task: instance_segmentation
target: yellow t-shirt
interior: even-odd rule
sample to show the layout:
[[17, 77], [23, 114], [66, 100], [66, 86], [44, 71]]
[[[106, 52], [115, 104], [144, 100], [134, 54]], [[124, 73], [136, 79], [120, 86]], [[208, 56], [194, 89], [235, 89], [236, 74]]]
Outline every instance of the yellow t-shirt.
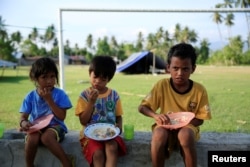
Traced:
[[172, 87], [170, 82], [171, 78], [166, 78], [157, 82], [153, 88], [147, 96], [142, 100], [141, 105], [143, 105], [147, 106], [153, 110], [153, 111], [157, 112], [158, 108], [160, 113], [164, 113], [186, 111], [192, 112], [194, 113], [196, 118], [204, 120], [211, 119], [211, 115], [208, 98], [207, 92], [205, 88], [200, 84], [196, 82], [192, 81], [193, 85], [189, 91], [183, 94], [177, 93]]
[[[100, 94], [97, 99], [95, 105], [93, 113], [89, 122], [89, 124], [96, 123], [108, 123], [115, 124], [116, 122], [116, 118], [117, 116], [121, 116], [123, 113], [120, 97], [116, 91], [111, 89], [108, 89], [105, 94]], [[75, 111], [75, 115], [79, 117], [80, 113], [85, 112], [85, 109], [88, 103], [88, 96], [92, 88], [88, 88], [81, 93], [79, 98], [78, 99]], [[83, 125], [83, 128], [80, 134], [80, 137], [83, 137], [83, 132], [85, 128]]]

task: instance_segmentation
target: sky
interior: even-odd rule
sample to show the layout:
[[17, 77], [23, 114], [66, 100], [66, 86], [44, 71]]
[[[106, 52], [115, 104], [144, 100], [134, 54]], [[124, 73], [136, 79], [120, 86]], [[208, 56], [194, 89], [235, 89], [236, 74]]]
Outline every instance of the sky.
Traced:
[[[198, 44], [202, 39], [207, 39], [213, 46], [219, 45], [226, 42], [229, 36], [228, 33], [228, 28], [222, 24], [219, 25], [222, 35], [222, 39], [220, 38], [217, 25], [213, 22], [212, 17], [213, 13], [132, 13], [88, 12], [67, 12], [62, 13], [63, 41], [69, 40], [72, 48], [77, 42], [80, 48], [86, 46], [86, 39], [89, 34], [92, 34], [95, 41], [99, 38], [115, 36], [118, 42], [135, 42], [140, 31], [143, 33], [145, 39], [149, 33], [156, 33], [160, 27], [172, 33], [176, 24], [179, 23], [183, 29], [186, 26], [198, 34]], [[40, 34], [44, 34], [46, 28], [52, 24], [54, 24], [57, 31], [59, 27], [59, 9], [62, 8], [80, 9], [78, 8], [103, 9], [181, 9], [213, 9], [216, 4], [224, 2], [221, 0], [150, 0], [44, 0], [40, 1], [30, 0], [0, 0], [0, 13], [9, 33], [20, 31], [25, 39], [34, 27], [38, 28]], [[243, 13], [236, 13], [235, 16], [234, 25], [231, 29], [231, 36], [241, 35], [243, 40], [247, 40], [247, 26], [245, 16]]]

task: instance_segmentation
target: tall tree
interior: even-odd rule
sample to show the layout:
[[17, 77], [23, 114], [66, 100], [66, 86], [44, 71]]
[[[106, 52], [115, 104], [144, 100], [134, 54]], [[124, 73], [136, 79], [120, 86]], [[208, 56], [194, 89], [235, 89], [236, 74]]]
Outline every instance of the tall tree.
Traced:
[[13, 58], [12, 54], [14, 50], [14, 48], [11, 40], [9, 39], [7, 31], [5, 28], [5, 23], [3, 22], [5, 22], [0, 15], [0, 59], [8, 60], [12, 61], [14, 60], [14, 56]]
[[[249, 8], [250, 6], [250, 0], [236, 0], [235, 5], [237, 7], [245, 8]], [[248, 44], [248, 48], [250, 48], [250, 16], [249, 12], [245, 12], [246, 21], [247, 25], [248, 33], [248, 38], [247, 40]]]
[[151, 50], [155, 48], [156, 42], [156, 38], [154, 34], [153, 33], [149, 33], [147, 37], [147, 43], [146, 48], [147, 50]]
[[112, 36], [110, 41], [110, 45], [108, 46], [110, 46], [111, 56], [117, 57], [118, 53], [119, 47], [117, 40], [116, 40], [115, 36]]
[[181, 33], [181, 26], [178, 22], [175, 26], [173, 38], [173, 39], [177, 44], [180, 40], [181, 41], [180, 39]]
[[142, 51], [143, 49], [143, 44], [144, 40], [143, 37], [143, 33], [140, 31], [137, 36], [136, 46], [135, 47], [137, 51]]
[[66, 43], [64, 47], [64, 52], [65, 54], [70, 56], [72, 53], [72, 49], [70, 47], [70, 42], [67, 38]]
[[15, 48], [15, 50], [17, 50], [20, 43], [22, 39], [22, 35], [21, 35], [20, 31], [18, 31], [11, 34], [11, 40]]
[[228, 13], [225, 18], [225, 24], [228, 28], [229, 39], [230, 37], [231, 39], [231, 26], [235, 25], [234, 24], [233, 19], [234, 21], [234, 15], [232, 13]]
[[218, 30], [221, 41], [222, 40], [222, 36], [219, 25], [220, 24], [222, 23], [222, 16], [219, 12], [215, 12], [213, 15], [213, 20], [217, 25]]
[[86, 41], [86, 45], [90, 52], [93, 52], [93, 38], [92, 34], [89, 34], [87, 37]]
[[36, 42], [37, 42], [37, 38], [39, 37], [39, 33], [37, 28], [35, 27], [31, 30], [33, 31], [29, 34], [28, 38], [33, 41]]
[[208, 61], [209, 55], [209, 46], [210, 44], [207, 39], [203, 39], [200, 44], [201, 46], [199, 50], [197, 61], [197, 63], [203, 64], [206, 63], [207, 59]]
[[8, 39], [8, 34], [5, 27], [5, 19], [4, 21], [0, 15], [0, 39], [3, 40], [3, 41]]
[[97, 42], [97, 51], [96, 55], [110, 55], [111, 53], [109, 44], [108, 39], [108, 37], [106, 36], [105, 35], [103, 39], [99, 38]]
[[48, 44], [52, 41], [54, 40], [56, 32], [55, 34], [55, 28], [53, 24], [49, 26], [48, 26], [42, 39], [43, 39], [43, 42]]
[[155, 36], [157, 45], [158, 44], [159, 45], [163, 43], [164, 32], [163, 27], [159, 27], [159, 28], [156, 33]]

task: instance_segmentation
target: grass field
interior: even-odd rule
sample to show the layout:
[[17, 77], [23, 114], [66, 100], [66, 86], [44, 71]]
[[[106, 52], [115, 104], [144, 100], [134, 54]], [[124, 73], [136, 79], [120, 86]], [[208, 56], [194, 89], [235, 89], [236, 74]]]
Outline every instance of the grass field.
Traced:
[[[198, 66], [194, 74], [190, 78], [201, 83], [207, 88], [212, 112], [212, 120], [206, 121], [201, 127], [201, 131], [222, 132], [241, 132], [250, 133], [250, 121], [249, 117], [250, 111], [250, 67], [227, 67], [205, 66]], [[150, 131], [153, 120], [142, 115], [136, 110], [141, 100], [158, 80], [165, 77], [169, 77], [169, 74], [153, 75], [149, 74], [133, 75], [125, 75], [120, 73], [115, 75], [114, 79], [109, 84], [109, 86], [117, 90], [120, 94], [122, 101], [124, 111], [123, 120], [124, 124], [129, 123], [135, 125], [135, 131]], [[6, 129], [18, 128], [19, 124], [19, 107], [24, 97], [34, 86], [28, 77], [28, 73], [29, 67], [20, 67], [17, 69], [0, 69], [0, 122], [5, 124]], [[89, 86], [88, 66], [65, 66], [65, 90], [68, 94], [74, 107], [68, 111], [66, 121], [68, 128], [74, 130], [80, 130], [81, 128], [78, 118], [74, 114], [75, 105], [81, 91]]]

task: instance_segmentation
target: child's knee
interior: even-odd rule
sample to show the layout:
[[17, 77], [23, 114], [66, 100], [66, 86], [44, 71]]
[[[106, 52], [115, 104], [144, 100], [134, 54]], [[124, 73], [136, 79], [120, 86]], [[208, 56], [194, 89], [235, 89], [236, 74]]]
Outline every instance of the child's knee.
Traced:
[[159, 141], [166, 142], [168, 137], [168, 133], [166, 129], [160, 128], [156, 128], [158, 129], [155, 129], [152, 135], [152, 141]]
[[96, 161], [104, 161], [105, 159], [105, 155], [103, 150], [96, 150], [93, 155], [93, 160]]
[[106, 150], [114, 152], [114, 151], [118, 151], [118, 145], [116, 141], [112, 140], [110, 141], [105, 143], [105, 148]]

